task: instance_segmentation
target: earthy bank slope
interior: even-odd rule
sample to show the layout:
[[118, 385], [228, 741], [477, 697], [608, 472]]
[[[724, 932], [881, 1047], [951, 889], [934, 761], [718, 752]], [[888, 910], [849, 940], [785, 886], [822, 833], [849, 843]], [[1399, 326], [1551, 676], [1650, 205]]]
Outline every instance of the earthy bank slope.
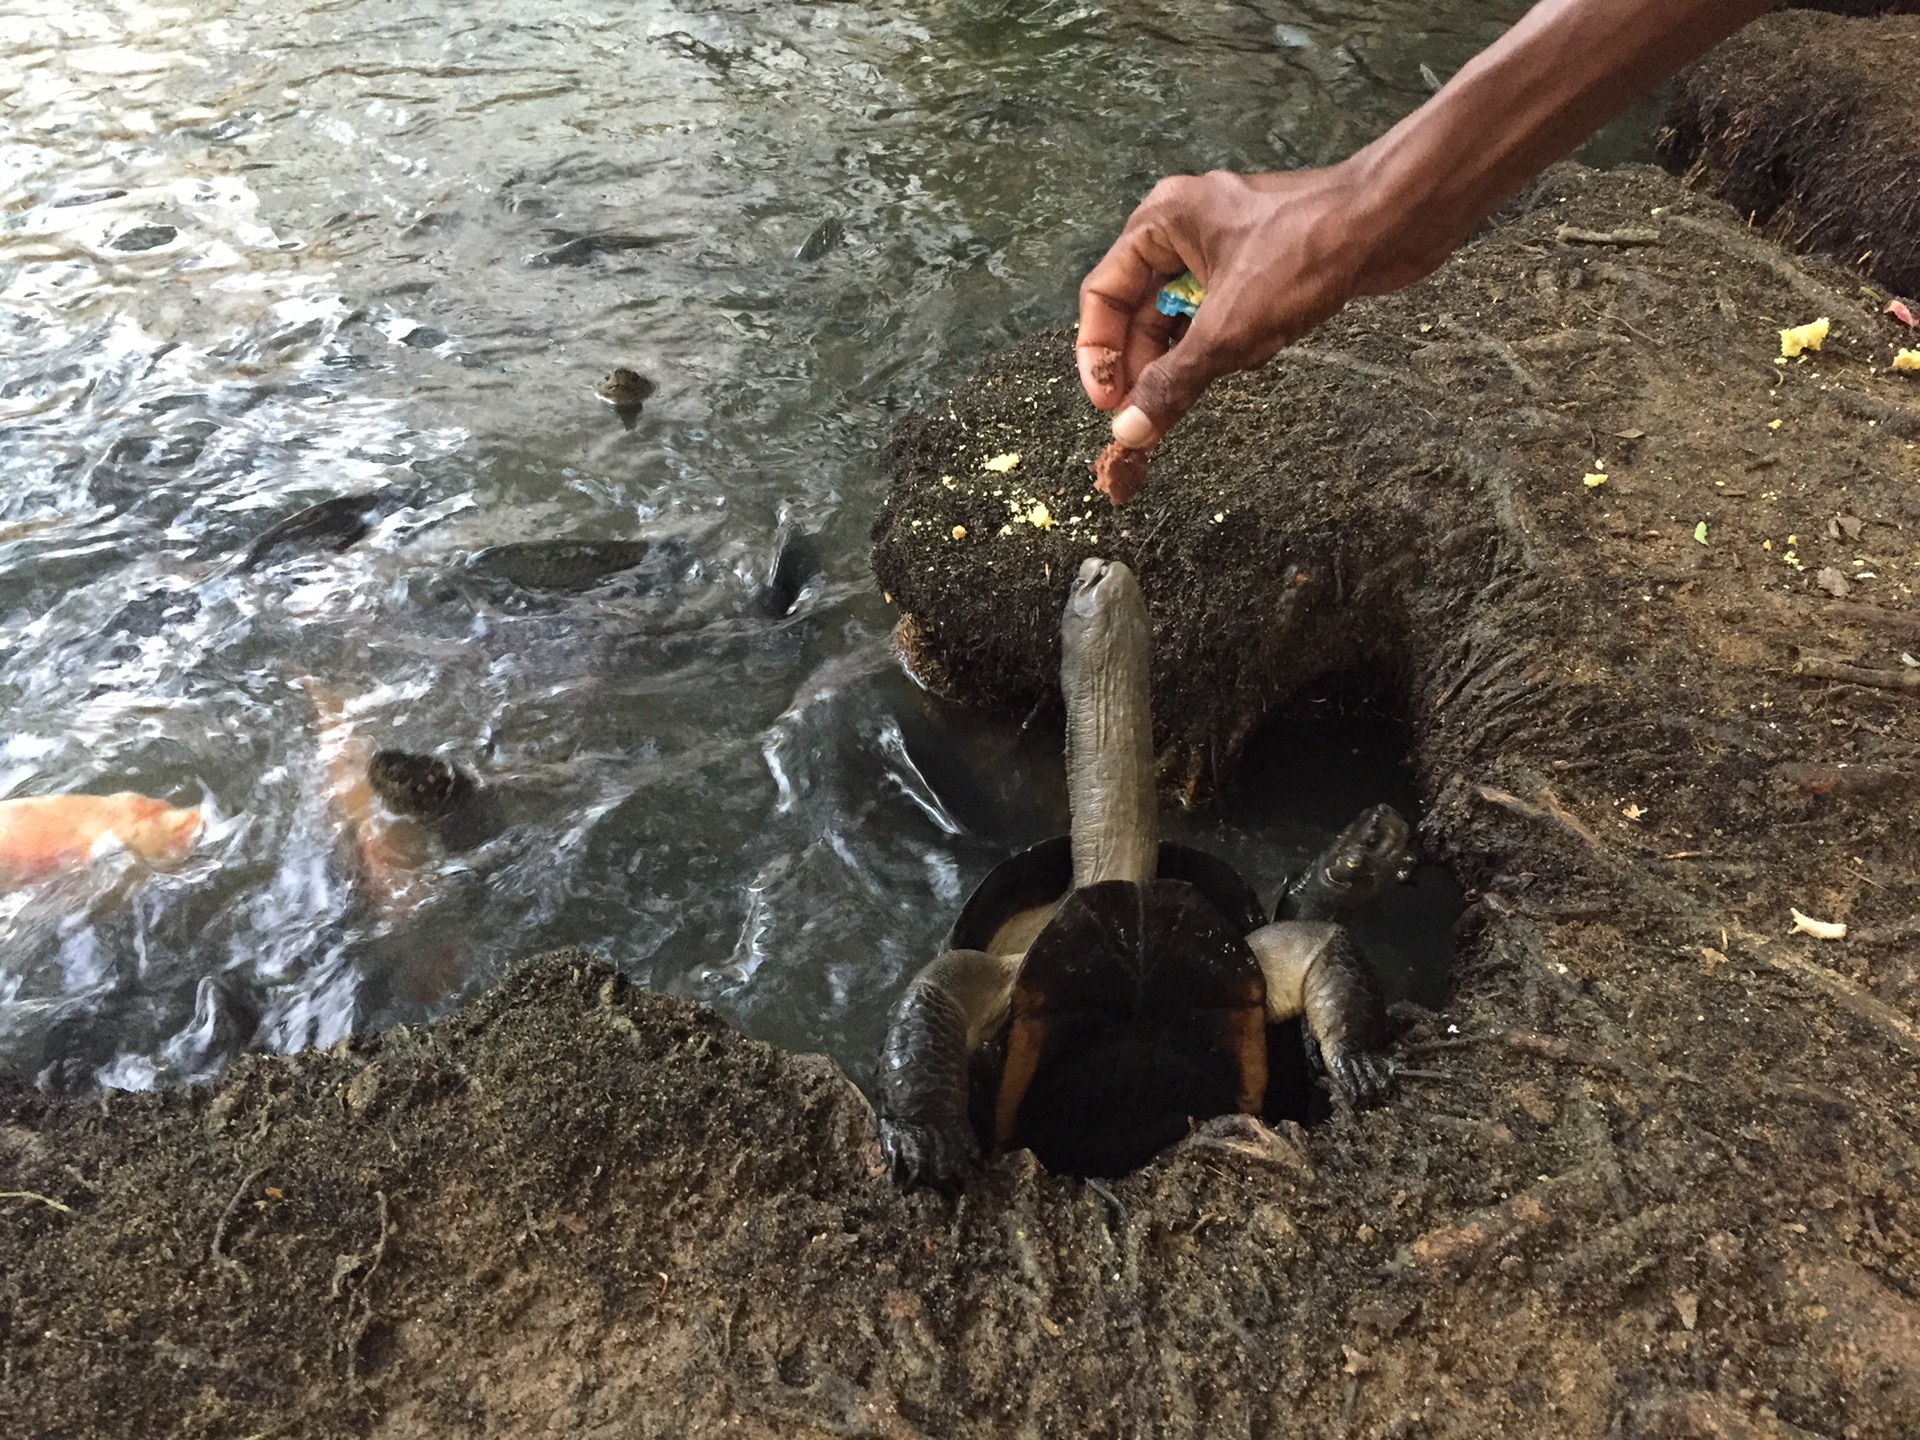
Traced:
[[[1432, 846], [1481, 889], [1461, 932], [1452, 1005], [1401, 1040], [1414, 1075], [1389, 1107], [1265, 1144], [1207, 1135], [1104, 1193], [1005, 1158], [959, 1202], [896, 1195], [879, 1176], [865, 1107], [830, 1066], [744, 1040], [684, 1003], [642, 994], [578, 955], [545, 960], [446, 1022], [335, 1053], [243, 1062], [217, 1092], [53, 1102], [17, 1088], [0, 1094], [0, 1189], [46, 1197], [0, 1199], [0, 1435], [963, 1435], [1895, 1437], [1920, 1429], [1920, 1173], [1912, 696], [1789, 674], [1799, 649], [1897, 672], [1920, 627], [1905, 608], [1920, 464], [1914, 400], [1875, 370], [1883, 340], [1842, 283], [1760, 246], [1662, 175], [1564, 172], [1522, 217], [1406, 298], [1361, 307], [1304, 353], [1221, 391], [1158, 460], [1147, 496], [1121, 522], [1163, 626], [1161, 680], [1181, 697], [1166, 734], [1215, 753], [1304, 669], [1338, 684], [1361, 669], [1405, 708]], [[1025, 708], [1045, 672], [1072, 528], [1017, 527], [997, 549], [960, 550], [954, 523], [996, 530], [1009, 513], [978, 460], [1021, 449], [1018, 479], [1071, 478], [1098, 444], [1056, 338], [1017, 348], [906, 430], [880, 551], [897, 599], [915, 607], [968, 590], [974, 620], [1032, 648], [949, 652], [950, 682]], [[1771, 327], [1827, 309], [1837, 326], [1825, 359], [1775, 368]], [[1658, 228], [1654, 247], [1563, 248], [1559, 226]], [[1213, 692], [1192, 672], [1251, 606], [1260, 610]], [[1856, 926], [1844, 943], [1784, 935], [1788, 902]], [[1836, 602], [1808, 582], [1822, 567], [1874, 573]]]
[[1920, 294], [1920, 81], [1915, 78], [1920, 37], [1920, 7], [1906, 2], [1878, 19], [1790, 10], [1756, 21], [1683, 72], [1673, 85], [1661, 147], [1663, 158], [1785, 243], [1856, 264], [1881, 285], [1911, 297]]

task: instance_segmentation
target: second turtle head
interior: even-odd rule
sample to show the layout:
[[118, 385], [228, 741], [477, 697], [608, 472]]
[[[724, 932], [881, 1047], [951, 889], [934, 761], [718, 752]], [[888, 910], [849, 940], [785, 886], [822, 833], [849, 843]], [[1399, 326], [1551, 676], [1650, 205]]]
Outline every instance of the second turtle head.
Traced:
[[368, 783], [376, 795], [395, 814], [423, 820], [443, 819], [455, 813], [472, 798], [476, 790], [475, 782], [462, 771], [439, 758], [395, 749], [377, 751], [368, 764]]

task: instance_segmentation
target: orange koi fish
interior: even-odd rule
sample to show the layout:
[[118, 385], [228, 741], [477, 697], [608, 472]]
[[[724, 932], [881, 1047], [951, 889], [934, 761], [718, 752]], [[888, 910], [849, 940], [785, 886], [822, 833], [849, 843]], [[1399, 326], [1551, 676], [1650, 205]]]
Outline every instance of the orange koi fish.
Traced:
[[0, 888], [18, 887], [86, 868], [92, 861], [124, 851], [149, 866], [165, 869], [183, 863], [201, 833], [203, 818], [199, 808], [177, 808], [138, 793], [122, 792], [109, 795], [57, 795], [0, 801]]
[[367, 774], [376, 748], [346, 714], [341, 698], [309, 678], [301, 682], [313, 704], [317, 719], [320, 757], [325, 770], [327, 795], [334, 813], [353, 842], [359, 862], [360, 877], [370, 900], [383, 919], [404, 919], [424, 905], [431, 895], [429, 832], [418, 822], [393, 815], [377, 802]]

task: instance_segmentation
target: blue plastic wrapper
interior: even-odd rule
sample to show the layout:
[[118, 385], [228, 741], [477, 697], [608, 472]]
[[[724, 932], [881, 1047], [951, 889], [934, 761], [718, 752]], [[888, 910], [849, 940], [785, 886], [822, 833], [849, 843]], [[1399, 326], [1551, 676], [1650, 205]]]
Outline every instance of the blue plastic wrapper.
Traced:
[[1204, 298], [1205, 289], [1191, 272], [1185, 272], [1161, 288], [1156, 297], [1155, 307], [1162, 314], [1173, 318], [1194, 316]]

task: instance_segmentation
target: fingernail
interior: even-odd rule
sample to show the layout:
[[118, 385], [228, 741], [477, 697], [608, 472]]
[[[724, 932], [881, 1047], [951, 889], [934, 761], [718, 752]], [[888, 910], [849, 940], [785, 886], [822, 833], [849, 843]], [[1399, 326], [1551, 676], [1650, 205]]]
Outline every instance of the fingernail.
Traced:
[[1151, 421], [1144, 412], [1136, 406], [1126, 406], [1112, 421], [1112, 434], [1114, 439], [1128, 448], [1139, 449], [1149, 448], [1155, 437], [1155, 429]]

